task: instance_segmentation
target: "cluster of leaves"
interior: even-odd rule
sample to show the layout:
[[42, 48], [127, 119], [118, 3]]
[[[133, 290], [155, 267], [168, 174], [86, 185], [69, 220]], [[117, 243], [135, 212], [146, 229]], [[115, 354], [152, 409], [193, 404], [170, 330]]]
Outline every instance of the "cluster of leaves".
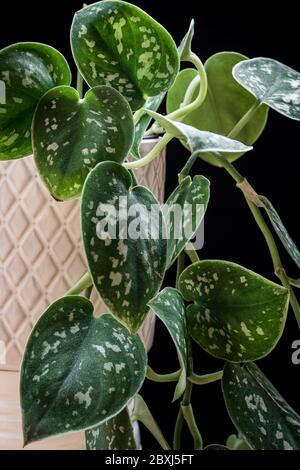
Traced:
[[[70, 86], [71, 74], [65, 59], [57, 50], [43, 44], [23, 43], [10, 46], [0, 51], [0, 76], [6, 85], [6, 104], [0, 104], [0, 160], [13, 160], [33, 153], [39, 174], [53, 197], [62, 201], [81, 197], [82, 233], [89, 273], [72, 292], [51, 305], [38, 321], [31, 334], [25, 351], [21, 374], [21, 395], [25, 443], [61, 433], [86, 430], [87, 447], [94, 449], [133, 449], [135, 445], [131, 420], [138, 419], [145, 423], [165, 449], [169, 447], [141, 397], [137, 394], [146, 376], [147, 355], [137, 333], [151, 308], [167, 328], [177, 350], [181, 370], [176, 375], [175, 401], [184, 395], [182, 411], [199, 449], [190, 402], [186, 403], [192, 382], [203, 383], [222, 378], [223, 394], [231, 418], [250, 449], [300, 449], [300, 417], [291, 409], [253, 362], [270, 353], [282, 335], [289, 305], [290, 289], [288, 285], [280, 286], [241, 266], [227, 261], [207, 260], [194, 262], [181, 273], [176, 288], [168, 287], [160, 291], [165, 272], [182, 255], [187, 244], [200, 224], [209, 201], [210, 182], [203, 176], [187, 176], [192, 163], [199, 157], [214, 165], [221, 166], [234, 161], [248, 151], [264, 129], [270, 107], [290, 118], [300, 120], [300, 74], [274, 60], [261, 58], [249, 60], [240, 54], [225, 52], [214, 55], [204, 65], [191, 50], [193, 24], [178, 49], [166, 30], [136, 6], [116, 0], [105, 0], [82, 9], [75, 15], [71, 30], [72, 51], [79, 73], [90, 88], [85, 95]], [[113, 204], [121, 195], [127, 199], [128, 210], [136, 203], [149, 208], [158, 202], [150, 190], [137, 184], [129, 168], [144, 164], [139, 154], [139, 145], [153, 117], [165, 131], [167, 138], [177, 137], [192, 154], [181, 175], [179, 184], [159, 213], [159, 219], [165, 222], [156, 227], [156, 238], [149, 233], [136, 240], [118, 237], [122, 219], [117, 220], [116, 239], [101, 239], [96, 235], [101, 218], [98, 209], [101, 204]], [[195, 209], [200, 202], [205, 207], [193, 231], [177, 240], [174, 226], [166, 215], [178, 204], [183, 207], [187, 202]], [[209, 376], [196, 376], [193, 371], [190, 342], [191, 338], [210, 354], [225, 360], [225, 370]], [[299, 264], [299, 252], [286, 231], [278, 214], [268, 199], [256, 195], [259, 205], [265, 208], [277, 233], [293, 259]], [[108, 313], [98, 318], [94, 316], [92, 302], [78, 294], [92, 282], [107, 307]], [[167, 91], [167, 117], [156, 112]], [[196, 68], [179, 71], [180, 60], [193, 63]], [[239, 439], [230, 438], [226, 448], [241, 448]], [[135, 407], [132, 418], [128, 415], [127, 404], [135, 396]], [[130, 152], [136, 160], [129, 167], [125, 160]], [[170, 234], [167, 241], [163, 235], [165, 229]], [[215, 445], [206, 449], [223, 448]]]

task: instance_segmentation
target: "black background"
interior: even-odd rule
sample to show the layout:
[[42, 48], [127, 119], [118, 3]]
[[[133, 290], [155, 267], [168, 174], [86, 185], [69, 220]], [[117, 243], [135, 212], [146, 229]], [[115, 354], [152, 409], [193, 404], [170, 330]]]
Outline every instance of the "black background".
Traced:
[[[202, 2], [187, 0], [177, 3], [150, 0], [132, 1], [145, 10], [166, 27], [178, 43], [184, 35], [192, 17], [196, 22], [196, 31], [193, 48], [203, 61], [218, 51], [236, 51], [251, 57], [264, 56], [274, 58], [300, 71], [299, 36], [299, 16], [293, 12], [292, 2], [285, 2], [278, 8], [263, 1], [256, 5], [252, 2], [241, 2], [237, 4], [230, 2]], [[266, 245], [240, 193], [229, 176], [222, 170], [200, 161], [194, 166], [194, 173], [206, 175], [211, 181], [211, 198], [205, 221], [205, 244], [200, 253], [201, 258], [224, 259], [237, 262], [275, 281], [272, 265]], [[265, 132], [255, 145], [255, 149], [236, 162], [236, 167], [253, 185], [258, 192], [269, 197], [277, 209], [293, 238], [297, 241], [299, 233], [299, 195], [297, 165], [299, 157], [299, 122], [289, 120], [271, 110]], [[81, 8], [82, 1], [53, 0], [49, 3], [31, 0], [25, 2], [13, 1], [0, 3], [0, 48], [19, 41], [35, 41], [47, 43], [58, 49], [66, 56], [74, 71], [69, 43], [69, 29], [74, 11]], [[291, 345], [293, 340], [300, 339], [300, 334], [291, 311], [285, 332], [277, 347], [268, 358], [259, 361], [259, 365], [291, 405], [300, 413], [299, 392], [299, 377], [300, 367], [291, 363]], [[196, 417], [206, 444], [214, 442], [224, 443], [227, 435], [235, 430], [227, 416], [219, 384], [194, 387], [193, 398]], [[141, 392], [170, 442], [179, 403], [171, 404], [174, 385], [151, 383], [147, 381]], [[149, 355], [149, 362], [157, 372], [170, 372], [178, 368], [174, 348], [164, 327], [157, 325], [155, 344]], [[173, 141], [168, 147], [168, 161], [166, 190], [168, 196], [177, 184], [177, 174], [187, 158], [187, 153], [179, 143]], [[196, 372], [206, 373], [222, 367], [222, 362], [214, 359], [195, 346]], [[283, 263], [290, 276], [297, 276], [297, 271], [285, 251], [281, 249]], [[145, 448], [158, 449], [157, 445], [144, 430], [143, 439]], [[166, 285], [174, 283], [174, 272], [169, 272], [166, 279]], [[186, 445], [190, 447], [190, 441], [186, 438]]]

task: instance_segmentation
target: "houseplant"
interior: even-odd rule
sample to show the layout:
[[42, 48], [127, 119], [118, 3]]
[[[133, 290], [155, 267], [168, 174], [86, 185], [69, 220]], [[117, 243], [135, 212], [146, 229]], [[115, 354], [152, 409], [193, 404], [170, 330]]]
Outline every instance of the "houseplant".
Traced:
[[[220, 54], [211, 58], [204, 67], [198, 57], [191, 51], [193, 24], [179, 49], [181, 61], [192, 62], [197, 69], [178, 73], [178, 54], [173, 42], [166, 32], [138, 9], [125, 3], [105, 1], [86, 8], [76, 15], [72, 29], [73, 52], [79, 69], [90, 86], [95, 86], [78, 104], [78, 95], [66, 85], [53, 88], [53, 82], [35, 96], [32, 134], [35, 157], [40, 173], [52, 195], [60, 200], [81, 196], [83, 237], [90, 273], [64, 297], [51, 305], [38, 322], [28, 343], [23, 364], [21, 392], [23, 404], [25, 443], [62, 432], [91, 428], [87, 433], [89, 447], [105, 448], [109, 442], [121, 442], [120, 448], [130, 448], [133, 444], [126, 404], [137, 392], [145, 376], [146, 364], [143, 348], [135, 333], [142, 323], [150, 306], [166, 325], [177, 347], [181, 370], [161, 378], [148, 367], [147, 375], [155, 380], [176, 380], [175, 399], [183, 396], [176, 426], [174, 448], [179, 446], [182, 421], [186, 419], [197, 449], [203, 445], [190, 402], [192, 383], [203, 384], [223, 378], [223, 391], [226, 403], [234, 423], [252, 448], [299, 448], [298, 417], [282, 400], [266, 379], [251, 362], [269, 353], [282, 335], [289, 299], [299, 321], [299, 308], [290, 284], [298, 283], [288, 278], [283, 269], [273, 237], [262, 216], [260, 206], [266, 211], [280, 237], [295, 261], [299, 262], [298, 252], [269, 201], [258, 195], [237, 172], [231, 162], [249, 149], [264, 128], [268, 106], [292, 118], [299, 118], [298, 100], [299, 74], [270, 59], [249, 60], [237, 54]], [[188, 250], [192, 265], [182, 272], [184, 248], [200, 222], [202, 217], [185, 237], [175, 239], [175, 227], [170, 223], [167, 240], [161, 235], [165, 227], [155, 225], [157, 236], [140, 240], [109, 237], [102, 238], [100, 203], [114, 205], [119, 196], [125, 197], [130, 207], [138, 201], [148, 208], [156, 202], [152, 195], [142, 187], [132, 188], [132, 175], [127, 171], [148, 163], [175, 136], [190, 150], [191, 156], [180, 174], [179, 185], [168, 201], [164, 213], [167, 225], [174, 205], [183, 206], [185, 202], [198, 209], [201, 202], [206, 210], [209, 197], [209, 184], [205, 177], [197, 176], [192, 182], [187, 175], [198, 156], [224, 168], [235, 178], [268, 243], [276, 273], [285, 287], [279, 286], [240, 266], [224, 261], [198, 260], [195, 252]], [[205, 376], [196, 376], [193, 371], [190, 349], [190, 336], [210, 353], [227, 361], [224, 370]], [[149, 123], [148, 115], [167, 131], [155, 150], [140, 160], [136, 143]], [[7, 143], [3, 158], [20, 156], [31, 150], [27, 122], [17, 132], [13, 127], [2, 141]], [[79, 294], [92, 283], [91, 278], [112, 314], [96, 320], [92, 317], [92, 305]], [[137, 396], [133, 419], [140, 419], [149, 427], [164, 447], [168, 445], [151, 418], [141, 397]], [[168, 288], [158, 293], [165, 270], [178, 258], [178, 290]], [[32, 46], [30, 51], [23, 45], [2, 51], [0, 59], [20, 56], [38, 48], [40, 60], [44, 50], [43, 46]], [[163, 93], [172, 86], [168, 94], [168, 117], [154, 112], [163, 96], [143, 102], [147, 97]], [[223, 125], [220, 130], [207, 92], [207, 81], [219, 104], [218, 113]], [[135, 112], [134, 121], [138, 127], [132, 147], [133, 124], [129, 107], [123, 94]], [[119, 165], [131, 149], [138, 160]], [[22, 86], [31, 88], [31, 73], [24, 74]], [[110, 133], [105, 142], [93, 126]], [[104, 81], [117, 88], [121, 95], [112, 88], [98, 88]], [[13, 109], [5, 124], [16, 122]], [[70, 141], [74, 147], [71, 153], [59, 149], [68, 147]], [[186, 308], [183, 299], [194, 302]], [[119, 213], [118, 228], [123, 220]], [[30, 62], [26, 54], [27, 71]], [[106, 57], [113, 50], [113, 57]]]

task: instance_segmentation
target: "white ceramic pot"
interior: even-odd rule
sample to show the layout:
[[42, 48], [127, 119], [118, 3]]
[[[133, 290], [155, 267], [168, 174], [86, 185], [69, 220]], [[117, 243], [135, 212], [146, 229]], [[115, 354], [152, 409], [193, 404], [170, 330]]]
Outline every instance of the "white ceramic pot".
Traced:
[[[20, 363], [25, 344], [33, 325], [44, 310], [74, 284], [87, 270], [81, 242], [79, 204], [78, 200], [63, 203], [57, 202], [48, 194], [38, 177], [32, 157], [8, 162], [0, 162], [0, 449], [22, 449], [21, 425], [18, 388]], [[164, 153], [150, 164], [136, 171], [139, 183], [150, 188], [162, 203], [164, 196], [165, 168], [165, 155]], [[29, 449], [81, 449], [85, 447], [83, 432], [47, 440], [27, 447]], [[154, 315], [150, 312], [140, 333], [147, 350], [151, 347], [154, 331]], [[158, 140], [152, 138], [143, 140], [141, 151], [145, 156], [153, 147]], [[94, 291], [92, 299], [99, 311], [104, 310], [98, 295]]]

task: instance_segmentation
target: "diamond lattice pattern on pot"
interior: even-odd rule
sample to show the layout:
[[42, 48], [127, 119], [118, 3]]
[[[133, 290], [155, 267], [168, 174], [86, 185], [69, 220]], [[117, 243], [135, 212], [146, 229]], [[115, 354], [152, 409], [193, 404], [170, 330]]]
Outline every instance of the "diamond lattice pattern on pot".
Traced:
[[[37, 176], [33, 160], [30, 156], [20, 160], [0, 163], [0, 340], [4, 342], [6, 349], [6, 364], [0, 364], [0, 369], [19, 370], [20, 362], [26, 341], [34, 323], [47, 306], [73, 285], [86, 272], [86, 264], [81, 244], [80, 229], [79, 200], [61, 203], [54, 200], [47, 192]], [[164, 195], [165, 165], [165, 154], [146, 167], [140, 169], [137, 173], [140, 183], [149, 187], [162, 203]], [[149, 334], [153, 317], [150, 313], [141, 333], [147, 347], [151, 341]], [[142, 154], [147, 153], [153, 146], [156, 140], [150, 139], [142, 144]], [[98, 313], [104, 311], [101, 301], [93, 292], [92, 300], [96, 303]]]

